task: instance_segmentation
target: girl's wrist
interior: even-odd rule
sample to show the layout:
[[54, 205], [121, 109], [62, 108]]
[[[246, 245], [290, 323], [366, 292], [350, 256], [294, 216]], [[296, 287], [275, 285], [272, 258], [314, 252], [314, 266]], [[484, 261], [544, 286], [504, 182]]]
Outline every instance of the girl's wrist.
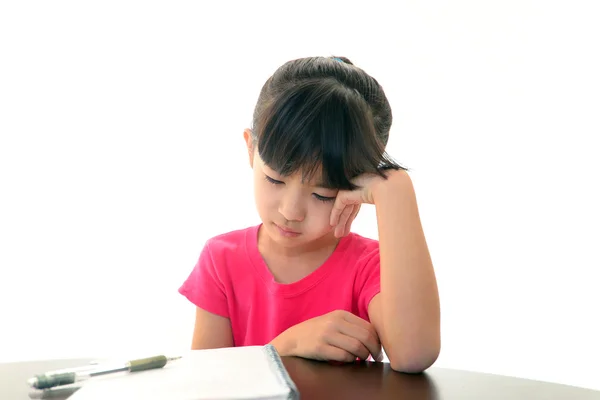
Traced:
[[382, 179], [375, 181], [371, 189], [371, 195], [374, 204], [379, 197], [388, 195], [390, 196], [394, 196], [406, 190], [405, 188], [410, 187], [411, 183], [410, 176], [403, 170], [389, 170], [391, 171], [386, 171], [387, 179]]
[[284, 356], [293, 356], [295, 355], [293, 351], [294, 346], [290, 338], [289, 332], [286, 330], [279, 335], [275, 338], [269, 343], [276, 349], [278, 354], [283, 357]]

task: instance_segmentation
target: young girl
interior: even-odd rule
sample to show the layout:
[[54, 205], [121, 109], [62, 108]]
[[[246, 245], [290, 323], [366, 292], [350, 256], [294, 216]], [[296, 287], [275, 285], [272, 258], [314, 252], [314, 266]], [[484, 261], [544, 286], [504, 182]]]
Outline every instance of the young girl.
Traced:
[[[289, 61], [275, 71], [262, 88], [253, 116], [253, 127], [244, 131], [250, 165], [254, 172], [255, 201], [262, 224], [216, 236], [207, 241], [197, 263], [179, 291], [197, 307], [192, 349], [272, 344], [282, 356], [290, 355], [320, 360], [348, 362], [371, 357], [381, 362], [383, 347], [393, 369], [404, 372], [421, 372], [434, 363], [440, 351], [440, 316], [437, 283], [420, 221], [415, 194], [408, 173], [385, 153], [392, 117], [390, 106], [382, 88], [376, 80], [345, 58], [312, 57]], [[371, 240], [349, 231], [362, 203], [375, 205], [380, 241]]]

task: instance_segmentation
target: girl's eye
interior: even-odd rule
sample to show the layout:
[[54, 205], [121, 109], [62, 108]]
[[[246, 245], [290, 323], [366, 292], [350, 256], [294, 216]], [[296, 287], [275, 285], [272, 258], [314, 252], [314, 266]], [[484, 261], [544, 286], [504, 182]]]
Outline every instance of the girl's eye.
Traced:
[[[319, 195], [313, 192], [313, 196], [318, 200], [326, 203], [335, 201], [336, 197], [328, 197]], [[284, 182], [277, 180], [276, 180], [265, 174], [265, 180], [270, 183], [274, 185], [279, 185], [284, 184]]]
[[335, 201], [336, 197], [329, 197], [321, 196], [315, 193], [313, 193], [313, 196], [318, 200], [324, 202], [330, 202]]
[[276, 180], [272, 178], [267, 175], [265, 175], [265, 178], [269, 183], [277, 185], [278, 184], [282, 184], [283, 182]]

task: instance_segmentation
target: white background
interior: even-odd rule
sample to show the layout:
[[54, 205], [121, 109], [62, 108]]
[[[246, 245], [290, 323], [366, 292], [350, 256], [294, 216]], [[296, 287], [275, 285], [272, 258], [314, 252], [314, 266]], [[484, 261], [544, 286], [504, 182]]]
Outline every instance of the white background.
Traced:
[[[2, 2], [0, 14], [0, 362], [31, 359], [138, 354], [189, 349], [195, 308], [176, 292], [192, 268], [206, 239], [216, 234], [258, 223], [242, 135], [249, 123], [260, 88], [271, 73], [286, 60], [311, 55], [344, 55], [378, 79], [385, 88], [395, 115], [388, 152], [412, 169], [422, 218], [437, 273], [442, 304], [443, 349], [436, 366], [506, 374], [600, 389], [599, 258], [599, 112], [600, 108], [599, 7], [595, 1], [456, 1], [349, 2], [150, 2]], [[377, 235], [373, 209], [364, 206], [354, 231], [372, 237]]]

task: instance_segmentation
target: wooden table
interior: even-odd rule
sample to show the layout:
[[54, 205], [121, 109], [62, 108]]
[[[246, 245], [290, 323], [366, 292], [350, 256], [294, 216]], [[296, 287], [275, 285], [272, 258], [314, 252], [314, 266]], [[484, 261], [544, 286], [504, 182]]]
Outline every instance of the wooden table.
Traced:
[[[330, 400], [345, 399], [359, 399], [363, 400], [378, 399], [425, 399], [448, 400], [522, 399], [533, 400], [537, 399], [568, 400], [600, 400], [600, 391], [591, 390], [564, 385], [509, 377], [431, 367], [425, 374], [411, 375], [398, 373], [392, 370], [387, 363], [374, 363], [370, 362], [336, 366], [325, 363], [284, 356], [283, 362], [291, 377], [299, 389], [302, 399], [326, 399]], [[30, 399], [30, 389], [26, 383], [27, 379], [36, 374], [51, 370], [86, 365], [91, 359], [77, 359], [73, 360], [54, 360], [8, 363], [0, 364], [0, 400], [23, 400]], [[67, 399], [74, 389], [69, 389], [53, 399]]]

